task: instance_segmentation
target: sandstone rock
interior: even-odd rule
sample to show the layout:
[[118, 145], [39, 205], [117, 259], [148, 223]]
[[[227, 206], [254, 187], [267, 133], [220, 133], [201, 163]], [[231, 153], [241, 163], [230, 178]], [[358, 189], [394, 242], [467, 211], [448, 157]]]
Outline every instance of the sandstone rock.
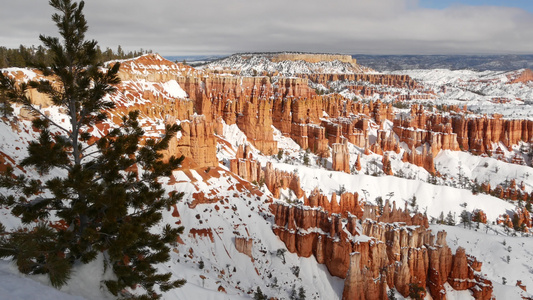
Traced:
[[249, 238], [241, 237], [235, 237], [235, 246], [237, 250], [238, 251], [246, 255], [252, 259], [252, 262], [254, 259], [252, 255], [253, 239]]
[[340, 171], [348, 173], [350, 173], [350, 157], [346, 141], [344, 139], [342, 144], [333, 144], [332, 147], [332, 169], [335, 171]]
[[[319, 263], [325, 264], [331, 274], [345, 279], [345, 286], [343, 292], [343, 299], [384, 299], [387, 286], [394, 288], [404, 296], [408, 296], [412, 286], [428, 287], [433, 299], [446, 299], [444, 283], [448, 282], [458, 289], [471, 289], [475, 296], [481, 299], [489, 299], [492, 295], [492, 284], [480, 276], [481, 264], [472, 257], [467, 256], [461, 247], [454, 256], [446, 243], [446, 234], [440, 231], [435, 238], [428, 228], [427, 219], [421, 221], [398, 209], [394, 205], [392, 209], [387, 201], [383, 208], [383, 213], [379, 216], [379, 208], [366, 204], [362, 213], [362, 224], [358, 227], [356, 215], [348, 214], [346, 219], [340, 214], [332, 214], [328, 211], [301, 207], [272, 204], [271, 210], [275, 217], [274, 231], [286, 245], [288, 250], [302, 256], [308, 257], [313, 254]], [[307, 200], [310, 206], [322, 207], [327, 206], [328, 199], [315, 190]], [[405, 221], [413, 225], [419, 223], [413, 227], [406, 227], [400, 223], [384, 223], [394, 219]], [[336, 205], [336, 195], [329, 204], [332, 211]], [[340, 207], [344, 203], [341, 196]], [[425, 294], [423, 289], [420, 295]]]

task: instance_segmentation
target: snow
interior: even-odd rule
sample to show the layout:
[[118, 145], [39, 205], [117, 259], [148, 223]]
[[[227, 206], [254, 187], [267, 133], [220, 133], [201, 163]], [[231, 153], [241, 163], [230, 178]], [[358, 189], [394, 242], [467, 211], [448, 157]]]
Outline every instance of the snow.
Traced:
[[29, 278], [19, 273], [16, 268], [11, 263], [1, 260], [0, 261], [0, 299], [11, 300], [33, 300], [37, 299], [42, 300], [80, 300], [87, 299], [80, 296], [71, 295], [60, 291], [46, 284], [42, 284], [31, 278]]
[[10, 68], [6, 68], [0, 69], [0, 72], [5, 73], [5, 72], [10, 73], [16, 73], [20, 72], [24, 75], [24, 79], [23, 79], [25, 82], [33, 80], [38, 76], [35, 72], [27, 68], [12, 67]]
[[[510, 83], [509, 78], [514, 77], [524, 70], [519, 70], [511, 72], [491, 71], [453, 70], [437, 69], [431, 70], [407, 70], [403, 71], [385, 72], [391, 74], [401, 74], [408, 75], [432, 90], [437, 94], [437, 98], [434, 102], [438, 104], [457, 105], [462, 106], [466, 104], [469, 110], [481, 114], [486, 114], [491, 115], [495, 113], [502, 114], [504, 118], [525, 119], [533, 120], [533, 107], [531, 104], [533, 97], [533, 82], [521, 83]], [[491, 100], [495, 98], [504, 98], [511, 101], [508, 103], [495, 103]]]
[[188, 97], [187, 93], [183, 90], [176, 80], [171, 80], [164, 83], [163, 84], [164, 90], [168, 93], [170, 97], [177, 98], [186, 98]]

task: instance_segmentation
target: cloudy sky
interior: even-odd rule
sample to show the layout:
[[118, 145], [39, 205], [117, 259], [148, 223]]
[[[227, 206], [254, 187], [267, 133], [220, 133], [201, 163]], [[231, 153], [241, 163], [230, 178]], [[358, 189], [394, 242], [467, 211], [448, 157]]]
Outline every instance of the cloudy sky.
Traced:
[[[361, 54], [533, 54], [533, 0], [470, 0], [464, 1], [442, 0], [227, 0], [104, 0], [88, 0], [85, 6], [85, 14], [89, 24], [88, 38], [97, 40], [102, 48], [122, 46], [125, 50], [150, 49], [163, 55], [225, 54], [254, 51], [299, 51]], [[38, 38], [39, 33], [57, 36], [57, 32], [50, 18], [53, 11], [46, 0], [0, 0], [0, 46], [13, 47], [20, 45], [40, 45]]]

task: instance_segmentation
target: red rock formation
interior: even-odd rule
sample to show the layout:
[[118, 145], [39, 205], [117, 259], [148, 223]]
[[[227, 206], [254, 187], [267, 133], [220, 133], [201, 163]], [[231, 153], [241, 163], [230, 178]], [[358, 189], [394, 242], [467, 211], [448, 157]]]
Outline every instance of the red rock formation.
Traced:
[[344, 139], [342, 144], [333, 144], [332, 147], [332, 169], [335, 171], [340, 171], [348, 173], [350, 173], [350, 156], [347, 145], [346, 140], [345, 141]]
[[526, 83], [532, 81], [533, 81], [533, 71], [529, 69], [526, 69], [516, 76], [514, 77], [516, 78], [510, 78], [512, 79], [510, 83], [509, 81], [510, 84], [517, 83]]
[[253, 244], [253, 239], [249, 238], [239, 237], [235, 237], [235, 246], [237, 251], [246, 255], [252, 259], [253, 262], [252, 250]]
[[191, 67], [175, 63], [163, 58], [158, 54], [146, 54], [137, 58], [123, 61], [122, 60], [119, 72], [119, 76], [122, 81], [139, 80], [146, 80], [152, 82], [167, 82], [192, 71]]
[[500, 115], [477, 117], [468, 116], [463, 113], [458, 113], [447, 116], [435, 113], [429, 114], [422, 107], [414, 104], [411, 108], [411, 114], [409, 118], [405, 119], [395, 119], [393, 131], [399, 136], [400, 141], [407, 143], [411, 147], [413, 146], [418, 147], [426, 143], [430, 143], [431, 147], [431, 151], [434, 157], [441, 149], [459, 150], [459, 149], [471, 151], [475, 154], [487, 153], [491, 150], [494, 143], [502, 142], [507, 148], [521, 141], [528, 142], [532, 140], [533, 134], [533, 121], [529, 120], [509, 119], [502, 119]]
[[213, 128], [214, 124], [206, 121], [205, 116], [192, 116], [190, 121], [183, 121], [181, 124], [182, 129], [181, 134], [181, 138], [171, 140], [168, 150], [168, 155], [174, 155], [178, 156], [183, 155], [192, 158], [195, 167], [210, 167], [218, 165], [218, 160], [216, 156], [216, 142]]
[[273, 197], [278, 198], [280, 197], [280, 189], [284, 189], [288, 188], [292, 190], [295, 194], [296, 198], [300, 198], [304, 196], [304, 193], [300, 185], [300, 180], [299, 176], [295, 173], [291, 173], [274, 169], [272, 163], [268, 162], [264, 170], [265, 185], [266, 185], [273, 195]]
[[387, 155], [383, 155], [382, 163], [383, 167], [383, 171], [385, 175], [393, 175], [393, 173], [389, 156]]
[[200, 229], [192, 228], [191, 230], [190, 228], [189, 234], [192, 238], [196, 239], [201, 237], [210, 238], [208, 239], [212, 242], [214, 242], [214, 240], [212, 230], [211, 228], [206, 228]]
[[420, 155], [413, 145], [409, 154], [407, 151], [405, 151], [402, 160], [416, 165], [422, 167], [432, 174], [435, 174], [436, 172], [433, 159], [434, 159], [432, 153], [427, 151], [426, 145], [424, 145]]
[[336, 194], [332, 194], [330, 201], [327, 196], [320, 193], [319, 189], [314, 189], [304, 203], [307, 206], [314, 208], [319, 208], [329, 214], [341, 214], [346, 217], [351, 214], [360, 218], [363, 216], [363, 205], [359, 202], [357, 193], [352, 193], [346, 192], [341, 194], [338, 202]]
[[[307, 257], [314, 255], [319, 263], [324, 263], [332, 275], [346, 279], [342, 299], [381, 299], [385, 296], [386, 286], [393, 287], [405, 296], [409, 296], [409, 289], [412, 284], [422, 287], [428, 286], [429, 291], [434, 299], [445, 299], [444, 283], [448, 282], [458, 289], [471, 289], [479, 299], [489, 299], [493, 293], [491, 283], [479, 275], [481, 264], [471, 257], [467, 257], [463, 250], [459, 250], [454, 256], [446, 243], [446, 236], [444, 232], [438, 233], [436, 242], [427, 226], [427, 219], [420, 215], [411, 217], [408, 212], [401, 212], [394, 207], [391, 211], [388, 201], [380, 216], [378, 208], [366, 205], [363, 212], [362, 225], [358, 225], [357, 217], [349, 213], [343, 222], [343, 216], [325, 211], [301, 207], [272, 204], [271, 209], [275, 216], [274, 231], [286, 245], [289, 251], [294, 252], [301, 256]], [[310, 205], [324, 206], [327, 199], [315, 192], [308, 200]], [[394, 223], [385, 223], [393, 219], [417, 226], [407, 227]], [[332, 197], [331, 206], [336, 202], [336, 197]]]
[[521, 280], [517, 280], [516, 286], [517, 286], [523, 290], [523, 291], [527, 292], [527, 288], [526, 287], [522, 282]]
[[357, 156], [356, 162], [354, 166], [355, 170], [360, 171], [361, 171], [362, 167], [361, 166], [360, 157], [359, 153]]
[[485, 213], [480, 209], [475, 209], [472, 214], [472, 221], [481, 223], [486, 224], [487, 222], [487, 217]]
[[524, 230], [525, 232], [529, 232], [529, 229], [533, 227], [533, 220], [531, 214], [525, 209], [521, 208], [517, 208], [511, 218], [508, 214], [504, 214], [500, 216], [496, 219], [497, 224], [503, 224], [508, 227], [513, 228], [516, 230]]

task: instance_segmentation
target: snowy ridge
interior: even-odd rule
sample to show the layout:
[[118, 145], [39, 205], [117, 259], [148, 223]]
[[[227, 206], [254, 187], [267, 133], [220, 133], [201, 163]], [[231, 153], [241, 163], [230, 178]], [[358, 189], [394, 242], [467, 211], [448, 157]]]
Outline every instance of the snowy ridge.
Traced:
[[408, 70], [391, 72], [391, 74], [406, 74], [433, 90], [437, 96], [436, 104], [457, 105], [461, 106], [466, 104], [469, 110], [481, 114], [486, 114], [490, 115], [496, 113], [503, 115], [504, 118], [517, 119], [533, 119], [533, 82], [520, 83], [511, 83], [510, 79], [525, 70], [521, 70], [509, 72], [493, 71], [487, 71], [457, 70], [453, 71], [444, 69], [436, 69], [432, 70]]
[[533, 55], [354, 55], [360, 63], [380, 71], [390, 71], [420, 69], [444, 69], [459, 70], [466, 69], [483, 71], [487, 70], [500, 71], [510, 71], [523, 68], [533, 68]]
[[[233, 70], [238, 71], [240, 75], [248, 76], [259, 75], [264, 73], [271, 74], [276, 74], [281, 76], [290, 77], [300, 74], [324, 73], [333, 74], [346, 73], [350, 74], [357, 73], [361, 73], [364, 71], [362, 67], [346, 62], [342, 62], [338, 60], [330, 61], [309, 62], [302, 60], [293, 61], [287, 60], [276, 62], [272, 61], [270, 54], [252, 53], [250, 54], [236, 54], [218, 61], [212, 62], [202, 67], [203, 68], [221, 71], [228, 70]], [[314, 54], [308, 54], [311, 56]]]

